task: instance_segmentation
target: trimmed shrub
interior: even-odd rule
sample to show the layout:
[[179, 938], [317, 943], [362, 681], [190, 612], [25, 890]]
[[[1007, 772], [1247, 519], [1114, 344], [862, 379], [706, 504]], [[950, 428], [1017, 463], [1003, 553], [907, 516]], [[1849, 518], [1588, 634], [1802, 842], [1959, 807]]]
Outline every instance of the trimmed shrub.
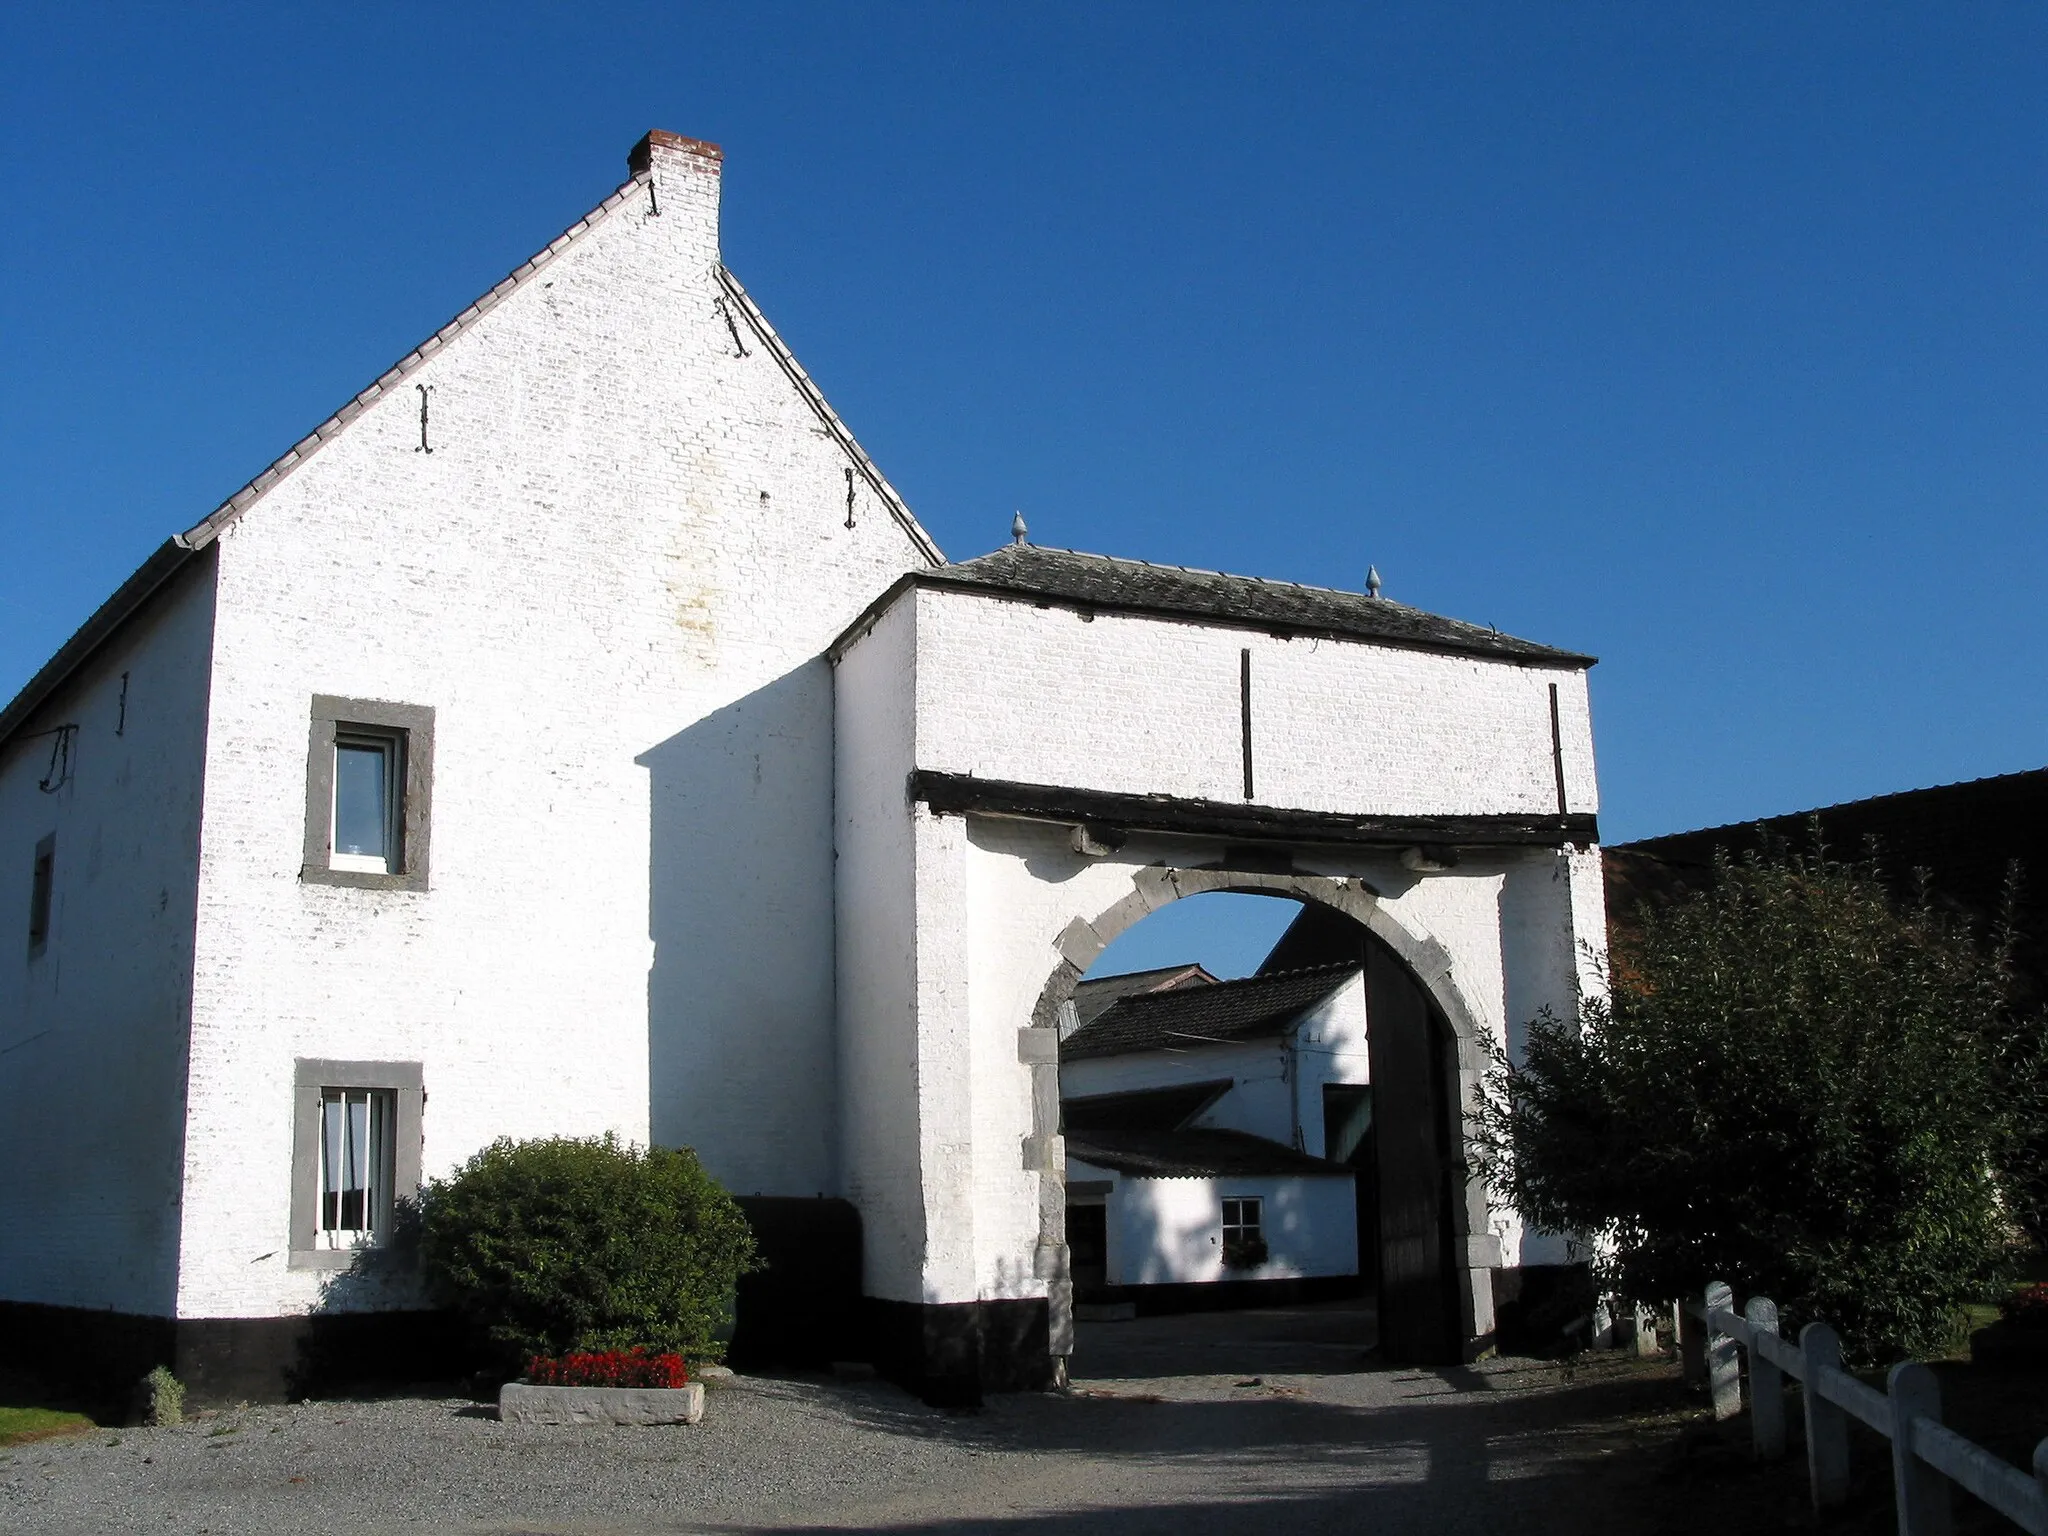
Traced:
[[499, 1347], [507, 1364], [537, 1356], [644, 1349], [711, 1361], [720, 1357], [736, 1281], [754, 1266], [753, 1237], [742, 1212], [688, 1149], [637, 1148], [609, 1136], [585, 1139], [500, 1140], [476, 1154], [451, 1177], [430, 1183], [420, 1197], [418, 1219], [422, 1266], [431, 1291]]
[[1626, 1297], [1650, 1303], [1698, 1292], [1712, 1278], [1779, 1302], [1787, 1332], [1816, 1317], [1837, 1326], [1852, 1357], [1866, 1362], [1938, 1349], [1952, 1339], [1962, 1305], [1981, 1296], [2014, 1241], [2010, 1169], [2039, 1076], [2041, 1018], [2012, 1008], [2003, 934], [1987, 948], [1928, 901], [1895, 903], [1871, 865], [1840, 863], [1817, 850], [1718, 861], [1709, 890], [1641, 917], [1638, 940], [1614, 955], [1612, 999], [1588, 999], [1575, 1020], [1537, 1019], [1519, 1064], [1497, 1055], [1482, 1116], [1481, 1153], [1490, 1182], [1536, 1225], [1593, 1237], [1605, 1280]]

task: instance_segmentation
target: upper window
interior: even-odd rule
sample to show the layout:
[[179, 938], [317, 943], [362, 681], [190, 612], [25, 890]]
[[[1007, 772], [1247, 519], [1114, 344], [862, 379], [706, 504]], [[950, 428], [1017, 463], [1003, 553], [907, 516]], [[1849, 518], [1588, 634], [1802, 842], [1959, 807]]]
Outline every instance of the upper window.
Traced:
[[426, 888], [434, 715], [427, 707], [316, 695], [313, 701], [308, 770], [307, 822], [302, 877], [310, 882], [398, 889]]
[[331, 868], [388, 875], [401, 870], [404, 734], [373, 734], [352, 730], [344, 735], [338, 727], [334, 747]]
[[54, 833], [40, 840], [35, 849], [32, 870], [28, 931], [29, 952], [32, 957], [46, 950], [50, 931], [54, 886]]

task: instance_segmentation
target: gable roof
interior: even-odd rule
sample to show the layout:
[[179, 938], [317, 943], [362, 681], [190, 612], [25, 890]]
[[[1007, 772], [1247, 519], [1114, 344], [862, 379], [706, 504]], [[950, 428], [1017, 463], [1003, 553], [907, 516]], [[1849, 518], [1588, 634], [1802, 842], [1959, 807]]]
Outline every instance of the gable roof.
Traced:
[[1170, 1130], [1145, 1129], [1093, 1130], [1065, 1137], [1068, 1157], [1131, 1176], [1161, 1178], [1223, 1177], [1354, 1177], [1353, 1169], [1241, 1131], [1201, 1128]]
[[1153, 1050], [1182, 1050], [1280, 1034], [1305, 1011], [1329, 997], [1363, 968], [1355, 961], [1121, 998], [1060, 1045], [1062, 1060], [1076, 1060]]
[[1219, 980], [1198, 963], [1177, 965], [1083, 980], [1076, 985], [1072, 996], [1079, 1024], [1084, 1027], [1122, 997], [1194, 986], [1215, 984]]
[[[363, 413], [652, 181], [645, 145], [656, 140], [722, 161], [723, 152], [717, 145], [656, 131], [640, 142], [628, 158], [633, 174], [605, 199], [397, 362], [187, 531], [172, 535], [100, 606], [0, 712], [0, 746], [4, 746], [37, 709], [172, 577], [269, 491]], [[937, 566], [945, 561], [942, 552], [856, 441], [736, 279], [721, 263], [715, 277], [765, 351], [772, 357], [925, 558]]]
[[[1367, 640], [1391, 645], [1571, 668], [1591, 667], [1596, 658], [1549, 647], [1367, 594], [1017, 543], [991, 553], [906, 577], [919, 585], [1056, 603], [1086, 609], [1183, 618], [1289, 634]], [[840, 643], [858, 633], [903, 587], [900, 581], [877, 607], [857, 621]]]

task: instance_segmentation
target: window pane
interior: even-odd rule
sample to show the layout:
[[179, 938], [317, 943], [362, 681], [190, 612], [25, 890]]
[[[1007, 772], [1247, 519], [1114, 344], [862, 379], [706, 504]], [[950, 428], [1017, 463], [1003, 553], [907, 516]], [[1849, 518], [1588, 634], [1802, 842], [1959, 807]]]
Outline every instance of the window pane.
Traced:
[[333, 848], [336, 853], [373, 857], [389, 857], [387, 843], [390, 751], [387, 745], [344, 742], [336, 746]]

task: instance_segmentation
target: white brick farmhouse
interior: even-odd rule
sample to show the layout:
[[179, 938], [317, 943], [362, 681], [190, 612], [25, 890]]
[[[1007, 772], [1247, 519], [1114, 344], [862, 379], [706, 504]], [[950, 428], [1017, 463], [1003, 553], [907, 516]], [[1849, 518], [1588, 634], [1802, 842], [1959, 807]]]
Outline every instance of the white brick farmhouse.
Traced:
[[[1048, 1381], [1071, 1346], [1058, 1109], [1058, 1020], [1081, 970], [1124, 925], [1197, 890], [1283, 891], [1354, 925], [1365, 959], [1380, 1144], [1384, 1335], [1397, 1356], [1455, 1359], [1489, 1337], [1495, 1269], [1550, 1258], [1453, 1172], [1481, 1044], [1587, 985], [1603, 943], [1585, 659], [1373, 598], [1026, 546], [949, 566], [718, 257], [719, 149], [651, 133], [617, 191], [211, 514], [169, 539], [0, 714], [0, 1349], [68, 1348], [117, 1378], [163, 1359], [211, 1396], [296, 1391], [328, 1353], [422, 1355], [437, 1326], [404, 1266], [355, 1263], [407, 1191], [498, 1137], [601, 1133], [691, 1146], [758, 1217], [772, 1258], [820, 1245], [815, 1272], [847, 1274], [853, 1349], [936, 1396]], [[773, 1274], [755, 1310], [740, 1327], [773, 1338]]]

